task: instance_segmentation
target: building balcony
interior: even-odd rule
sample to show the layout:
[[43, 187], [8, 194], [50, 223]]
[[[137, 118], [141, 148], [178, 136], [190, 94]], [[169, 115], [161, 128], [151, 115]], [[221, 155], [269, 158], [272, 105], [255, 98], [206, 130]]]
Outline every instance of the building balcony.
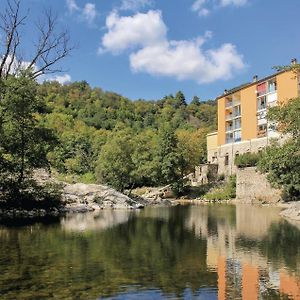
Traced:
[[233, 103], [232, 101], [226, 101], [225, 106], [227, 108], [232, 107]]
[[233, 118], [233, 114], [229, 114], [225, 116], [225, 120], [231, 120]]
[[233, 101], [233, 106], [237, 106], [241, 104], [241, 103], [240, 99], [237, 99]]

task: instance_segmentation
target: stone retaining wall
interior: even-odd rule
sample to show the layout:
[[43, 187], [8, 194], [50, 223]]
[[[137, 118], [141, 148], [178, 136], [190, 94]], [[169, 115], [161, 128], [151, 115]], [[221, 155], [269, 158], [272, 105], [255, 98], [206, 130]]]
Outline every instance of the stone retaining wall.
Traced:
[[237, 169], [236, 174], [236, 199], [243, 202], [250, 202], [248, 203], [257, 202], [264, 202], [275, 203], [281, 201], [281, 195], [282, 191], [277, 189], [272, 188], [265, 175], [257, 171], [255, 167], [247, 167], [249, 168]]

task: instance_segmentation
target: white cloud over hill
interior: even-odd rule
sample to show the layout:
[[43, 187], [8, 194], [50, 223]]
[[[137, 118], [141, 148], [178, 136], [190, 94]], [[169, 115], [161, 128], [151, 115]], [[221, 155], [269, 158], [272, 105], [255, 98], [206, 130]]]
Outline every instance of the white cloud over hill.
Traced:
[[242, 55], [237, 52], [235, 45], [229, 43], [225, 43], [216, 48], [208, 49], [204, 47], [207, 40], [211, 38], [212, 33], [207, 31], [204, 35], [191, 40], [168, 40], [167, 35], [167, 27], [164, 22], [160, 11], [155, 10], [151, 10], [146, 13], [137, 13], [131, 16], [121, 16], [115, 11], [110, 14], [106, 20], [106, 27], [107, 31], [103, 37], [99, 53], [110, 52], [114, 54], [119, 54], [128, 50], [131, 69], [135, 72], [144, 72], [153, 75], [173, 77], [179, 80], [193, 80], [199, 83], [207, 83], [222, 79], [230, 79], [236, 71], [242, 70], [245, 66]]

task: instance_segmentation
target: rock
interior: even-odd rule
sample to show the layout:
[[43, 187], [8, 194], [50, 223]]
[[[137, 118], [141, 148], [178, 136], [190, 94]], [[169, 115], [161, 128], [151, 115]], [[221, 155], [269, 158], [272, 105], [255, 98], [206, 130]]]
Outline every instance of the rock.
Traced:
[[66, 209], [72, 211], [83, 211], [84, 209], [89, 210], [97, 210], [105, 208], [116, 209], [134, 209], [143, 208], [144, 204], [132, 199], [125, 195], [109, 187], [104, 185], [90, 184], [77, 183], [75, 184], [66, 184], [63, 189], [63, 200], [66, 204]]
[[296, 221], [300, 221], [300, 202], [292, 202], [294, 203], [290, 203], [287, 208], [280, 213], [282, 216], [293, 220]]

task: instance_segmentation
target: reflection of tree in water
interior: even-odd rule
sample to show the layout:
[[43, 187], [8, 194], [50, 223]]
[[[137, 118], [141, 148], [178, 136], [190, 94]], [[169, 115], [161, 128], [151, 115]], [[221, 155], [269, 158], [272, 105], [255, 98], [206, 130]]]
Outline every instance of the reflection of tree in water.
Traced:
[[188, 231], [184, 228], [184, 218], [188, 210], [175, 208], [170, 211], [169, 219], [159, 218], [152, 219], [143, 215], [129, 218], [128, 223], [122, 223], [101, 232], [95, 231], [87, 231], [78, 233], [62, 231], [58, 226], [46, 227], [39, 225], [17, 229], [11, 229], [0, 237], [0, 265], [2, 272], [0, 276], [0, 297], [11, 299], [21, 297], [25, 299], [55, 297], [59, 299], [70, 297], [75, 298], [93, 298], [112, 295], [122, 291], [122, 286], [139, 285], [145, 288], [159, 288], [165, 293], [181, 295], [187, 287], [195, 291], [202, 286], [216, 287], [217, 282], [216, 273], [207, 273], [206, 268], [206, 240], [196, 239], [192, 232]]
[[[246, 264], [255, 263], [250, 266], [262, 279], [257, 278], [257, 282], [268, 282], [269, 271], [267, 261], [272, 263], [273, 267], [286, 265], [295, 271], [299, 261], [300, 233], [296, 228], [285, 222], [272, 221], [271, 217], [264, 224], [264, 231], [256, 230], [254, 234], [249, 235], [250, 229], [245, 225], [253, 226], [249, 220], [242, 222], [243, 213], [239, 216], [234, 206], [208, 206], [206, 207], [181, 207], [154, 209], [146, 209], [137, 213], [107, 213], [95, 218], [88, 216], [86, 227], [82, 227], [83, 216], [80, 216], [80, 226], [76, 228], [76, 218], [49, 226], [38, 224], [31, 226], [16, 228], [0, 228], [0, 298], [11, 299], [33, 299], [50, 298], [63, 299], [68, 298], [77, 299], [96, 298], [100, 296], [112, 296], [126, 292], [130, 285], [135, 292], [143, 292], [158, 288], [158, 295], [176, 295], [180, 298], [189, 288], [194, 297], [204, 287], [212, 290], [215, 297], [218, 284], [217, 276], [221, 276], [219, 258], [223, 259], [225, 269], [223, 275], [227, 295], [240, 295], [241, 279], [247, 272], [242, 273]], [[266, 286], [264, 292], [260, 291], [261, 297], [279, 298], [277, 291]], [[249, 209], [245, 208], [252, 219], [255, 211], [249, 214]]]
[[287, 267], [291, 269], [291, 271], [296, 271], [300, 272], [300, 230], [286, 221], [282, 220], [281, 222], [277, 222], [272, 224], [269, 229], [267, 235], [261, 240], [253, 240], [241, 238], [237, 242], [239, 246], [243, 247], [259, 249], [259, 251], [271, 261], [274, 265]]
[[[127, 276], [134, 282], [138, 282], [146, 286], [152, 286], [159, 287], [166, 292], [180, 294], [185, 288], [187, 284], [195, 290], [203, 285], [208, 286], [216, 286], [216, 275], [212, 273], [207, 275], [206, 268], [206, 240], [196, 239], [192, 233], [187, 231], [184, 227], [184, 215], [189, 211], [185, 209], [181, 210], [175, 208], [170, 215], [168, 221], [158, 219], [154, 221], [148, 218], [131, 219], [126, 225], [120, 225], [105, 232], [103, 239], [108, 247], [105, 247], [106, 257], [112, 265], [118, 262], [119, 268], [125, 272], [131, 271]], [[116, 235], [118, 238], [118, 243], [114, 243]], [[128, 248], [128, 252], [123, 250]]]

